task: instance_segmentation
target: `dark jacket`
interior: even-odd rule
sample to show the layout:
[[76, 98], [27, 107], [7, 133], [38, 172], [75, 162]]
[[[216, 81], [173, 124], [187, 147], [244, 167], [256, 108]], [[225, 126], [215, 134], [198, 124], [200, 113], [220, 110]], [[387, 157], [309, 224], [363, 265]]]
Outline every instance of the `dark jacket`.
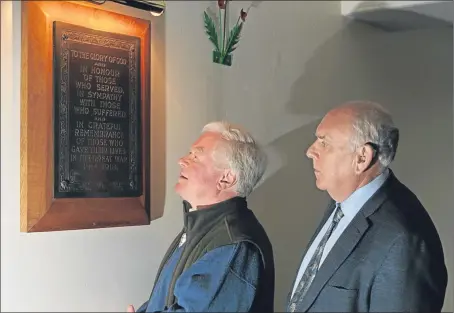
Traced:
[[[184, 311], [196, 308], [206, 310], [213, 310], [218, 311], [236, 308], [243, 310], [247, 306], [249, 312], [274, 312], [274, 298], [275, 278], [273, 253], [271, 244], [263, 228], [253, 213], [248, 209], [246, 200], [240, 197], [236, 197], [207, 208], [195, 211], [189, 212], [190, 204], [184, 201], [184, 228], [171, 244], [161, 263], [149, 302], [143, 305], [138, 311], [152, 310], [157, 311]], [[236, 296], [246, 297], [250, 303], [246, 305], [235, 306]], [[252, 288], [250, 293], [243, 290], [238, 286], [247, 280]], [[190, 305], [198, 301], [202, 303], [209, 301], [205, 306]], [[186, 242], [179, 247], [183, 233], [186, 237]], [[232, 273], [237, 280], [228, 279], [227, 273]], [[191, 297], [190, 304], [186, 298]], [[193, 284], [188, 289], [187, 284]], [[239, 291], [244, 294], [236, 295]]]
[[[440, 312], [443, 305], [447, 283], [447, 274], [442, 245], [436, 229], [428, 213], [414, 194], [394, 176], [391, 170], [388, 179], [364, 205], [344, 231], [322, 264], [306, 294], [299, 302], [295, 311], [302, 312]], [[332, 202], [315, 234], [309, 243], [308, 248], [335, 207]]]

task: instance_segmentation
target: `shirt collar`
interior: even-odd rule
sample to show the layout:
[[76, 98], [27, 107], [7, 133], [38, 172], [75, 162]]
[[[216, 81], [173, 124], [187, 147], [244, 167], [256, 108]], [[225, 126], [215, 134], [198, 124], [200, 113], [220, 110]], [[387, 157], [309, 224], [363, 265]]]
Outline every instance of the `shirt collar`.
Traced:
[[350, 195], [347, 199], [340, 203], [343, 214], [351, 219], [356, 215], [363, 206], [373, 195], [383, 184], [389, 176], [389, 170], [387, 169], [379, 175], [370, 182], [364, 186], [358, 189]]

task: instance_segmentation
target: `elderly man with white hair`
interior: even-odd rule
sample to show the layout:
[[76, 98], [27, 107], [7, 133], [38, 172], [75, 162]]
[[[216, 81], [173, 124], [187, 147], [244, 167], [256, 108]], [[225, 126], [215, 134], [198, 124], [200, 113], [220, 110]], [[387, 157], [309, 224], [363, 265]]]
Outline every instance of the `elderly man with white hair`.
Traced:
[[443, 250], [438, 233], [428, 213], [413, 192], [400, 182], [389, 167], [396, 154], [399, 137], [399, 132], [388, 112], [379, 104], [363, 101], [356, 101], [344, 104], [328, 112], [317, 127], [315, 141], [307, 151], [307, 156], [312, 160], [317, 188], [327, 192], [332, 200], [321, 222], [304, 253], [288, 298], [287, 311], [295, 312], [440, 312], [443, 305], [447, 282], [447, 274]]
[[[274, 293], [275, 283], [274, 260], [272, 246], [265, 231], [247, 204], [246, 197], [250, 194], [265, 172], [266, 166], [266, 156], [250, 134], [237, 127], [225, 122], [213, 122], [204, 127], [201, 135], [191, 147], [188, 154], [179, 160], [181, 170], [175, 190], [183, 198], [184, 216], [184, 226], [169, 248], [160, 266], [149, 300], [139, 308], [137, 312], [272, 312], [274, 308]], [[128, 312], [134, 312], [133, 306], [128, 306]]]

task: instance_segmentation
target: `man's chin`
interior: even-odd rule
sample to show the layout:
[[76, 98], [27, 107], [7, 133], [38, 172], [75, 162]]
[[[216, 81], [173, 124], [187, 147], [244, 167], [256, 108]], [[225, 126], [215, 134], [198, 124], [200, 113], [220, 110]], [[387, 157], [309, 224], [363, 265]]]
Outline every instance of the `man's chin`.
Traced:
[[185, 194], [188, 194], [185, 191], [185, 186], [179, 182], [177, 182], [174, 187], [174, 189], [175, 193], [179, 195], [183, 200], [186, 200]]
[[326, 190], [326, 186], [324, 186], [323, 182], [318, 179], [317, 178], [315, 184], [318, 189], [323, 191]]
[[183, 188], [182, 187], [180, 182], [177, 182], [174, 186], [174, 191], [181, 196], [181, 192]]

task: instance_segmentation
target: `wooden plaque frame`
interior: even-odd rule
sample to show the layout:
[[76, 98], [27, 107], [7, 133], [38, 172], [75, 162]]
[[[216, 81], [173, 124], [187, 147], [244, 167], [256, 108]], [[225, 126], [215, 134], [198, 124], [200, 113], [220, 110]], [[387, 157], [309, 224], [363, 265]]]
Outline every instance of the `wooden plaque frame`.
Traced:
[[[143, 225], [150, 223], [150, 91], [150, 21], [103, 10], [99, 7], [68, 1], [22, 1], [21, 105], [20, 182], [20, 232], [35, 232]], [[54, 176], [53, 113], [54, 109], [53, 78], [53, 21], [59, 21], [96, 30], [139, 37], [141, 41], [140, 71], [141, 108], [142, 174], [142, 193], [139, 197], [109, 198], [53, 198]]]

